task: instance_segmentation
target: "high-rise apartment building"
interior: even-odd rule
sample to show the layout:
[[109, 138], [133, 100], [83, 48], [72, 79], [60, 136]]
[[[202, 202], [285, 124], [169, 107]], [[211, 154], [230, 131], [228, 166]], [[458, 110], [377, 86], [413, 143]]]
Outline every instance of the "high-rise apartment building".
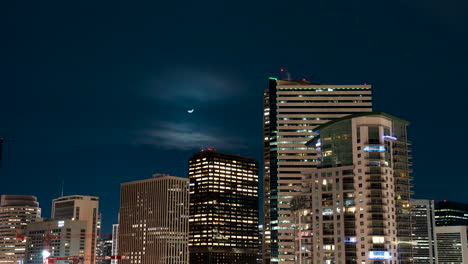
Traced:
[[316, 127], [329, 121], [355, 113], [372, 111], [371, 85], [335, 85], [315, 84], [304, 80], [300, 81], [289, 81], [270, 78], [269, 88], [264, 91], [264, 169], [264, 204], [263, 208], [264, 218], [264, 260], [269, 263], [282, 263], [294, 263], [295, 259], [293, 218], [289, 204], [294, 196], [301, 192], [302, 170], [312, 168], [317, 165], [316, 151], [303, 145], [314, 135], [313, 131]]
[[437, 244], [438, 260], [438, 264], [464, 264], [468, 263], [468, 237], [467, 226], [437, 226], [436, 229]]
[[413, 253], [414, 264], [437, 264], [437, 253], [435, 233], [435, 224], [434, 201], [428, 200], [412, 200], [410, 204], [411, 206], [412, 231]]
[[[88, 239], [89, 241], [89, 232], [87, 232], [87, 221], [66, 219], [62, 220], [45, 219], [41, 219], [33, 223], [29, 224], [26, 230], [26, 243], [25, 264], [35, 264], [52, 263], [54, 260], [56, 264], [69, 264], [70, 261], [58, 259], [69, 257], [84, 263], [95, 258], [85, 252], [85, 246]], [[44, 261], [47, 256], [47, 261]]]
[[214, 149], [209, 149], [192, 155], [189, 162], [190, 196], [190, 236], [189, 240], [190, 250], [190, 264], [223, 263], [247, 263], [252, 264], [256, 263], [259, 243], [258, 226], [258, 165], [254, 159], [238, 155], [221, 152]]
[[52, 203], [52, 220], [61, 220], [84, 221], [86, 222], [86, 228], [85, 255], [85, 259], [84, 264], [95, 264], [96, 248], [100, 230], [99, 203], [99, 198], [94, 196], [75, 195], [65, 196], [54, 199]]
[[410, 208], [411, 187], [409, 145], [406, 132], [407, 122], [381, 112], [369, 112], [356, 114], [332, 121], [318, 127], [319, 134], [307, 143], [308, 146], [316, 146], [320, 163], [318, 167], [304, 171], [303, 193], [293, 199], [296, 232], [296, 259], [298, 263], [312, 263], [345, 264], [349, 263], [366, 264], [407, 264], [412, 263]]
[[442, 201], [435, 201], [435, 216], [436, 226], [468, 226], [468, 204], [457, 202], [444, 200]]
[[25, 249], [26, 245], [24, 240], [18, 238], [17, 236], [24, 236], [25, 230], [28, 224], [37, 220], [41, 215], [41, 210], [37, 201], [36, 197], [25, 195], [2, 195], [0, 203], [0, 263], [11, 264], [20, 264], [24, 259]]
[[155, 174], [153, 178], [121, 184], [121, 191], [118, 234], [118, 255], [127, 256], [118, 263], [125, 264], [151, 263], [154, 264], [188, 264], [189, 184], [189, 179], [166, 175]]

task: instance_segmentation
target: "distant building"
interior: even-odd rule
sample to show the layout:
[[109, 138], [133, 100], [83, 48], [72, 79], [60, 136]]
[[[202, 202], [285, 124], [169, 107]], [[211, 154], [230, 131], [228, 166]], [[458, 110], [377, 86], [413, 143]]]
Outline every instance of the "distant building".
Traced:
[[441, 264], [464, 264], [468, 263], [468, 244], [467, 240], [468, 236], [467, 230], [468, 226], [438, 226], [436, 228], [438, 263]]
[[258, 166], [254, 159], [238, 155], [221, 152], [211, 148], [194, 154], [189, 161], [190, 197], [190, 264], [231, 263], [247, 263], [252, 264], [256, 263], [259, 243], [258, 226]]
[[[41, 220], [28, 224], [26, 235], [26, 251], [25, 264], [42, 264], [44, 257], [56, 258], [71, 257], [76, 257], [83, 263], [90, 260], [91, 256], [86, 255], [85, 247], [87, 239], [89, 236], [87, 230], [87, 221], [81, 220], [72, 220], [68, 219], [62, 220], [41, 219]], [[61, 260], [57, 260], [55, 264], [69, 264], [69, 261]]]
[[83, 264], [95, 264], [96, 248], [100, 231], [99, 202], [99, 198], [94, 196], [74, 195], [55, 198], [52, 203], [52, 219], [57, 220], [77, 220], [86, 222], [86, 228], [85, 255], [85, 259]]
[[468, 226], [468, 204], [458, 202], [443, 200], [445, 201], [435, 201], [435, 216], [436, 226]]
[[259, 245], [257, 259], [257, 264], [263, 264], [263, 236], [264, 234], [263, 225], [259, 225], [258, 227], [259, 233]]
[[317, 126], [350, 114], [372, 111], [372, 86], [367, 84], [353, 85], [333, 85], [312, 83], [306, 80], [279, 80], [275, 78], [269, 78], [269, 88], [264, 91], [263, 148], [264, 152], [263, 156], [264, 164], [263, 172], [264, 198], [263, 212], [264, 216], [264, 258], [266, 263], [279, 263], [296, 263], [295, 257], [293, 215], [288, 205], [294, 196], [300, 193], [302, 174], [302, 170], [317, 167], [317, 158], [315, 150], [304, 145], [315, 133], [313, 132]]
[[[118, 229], [119, 225], [117, 224], [113, 224], [112, 227], [112, 244], [111, 255], [113, 256], [117, 256], [118, 254]], [[112, 259], [111, 262], [111, 264], [117, 264], [119, 260], [117, 259]]]
[[[317, 149], [320, 165], [316, 168], [303, 171], [303, 193], [292, 198], [293, 223], [295, 235], [296, 263], [357, 263], [376, 264], [389, 263], [408, 264], [412, 262], [410, 207], [411, 184], [409, 146], [406, 130], [408, 122], [381, 112], [371, 112], [352, 115], [332, 121], [318, 127], [321, 132], [306, 144]], [[281, 221], [277, 225], [280, 233], [282, 226], [289, 226], [289, 222]]]
[[121, 191], [118, 233], [118, 255], [127, 256], [119, 261], [120, 264], [137, 264], [141, 263], [164, 264], [188, 264], [189, 204], [189, 179], [166, 175], [156, 174], [153, 178], [121, 184]]
[[96, 264], [111, 264], [112, 248], [112, 239], [106, 238], [100, 238], [98, 240], [96, 252], [97, 260], [96, 259]]
[[36, 197], [25, 195], [2, 195], [0, 203], [0, 263], [11, 264], [21, 264], [24, 259], [25, 249], [25, 240], [17, 236], [24, 236], [27, 225], [39, 219], [41, 215], [41, 210], [37, 201]]
[[428, 200], [411, 200], [412, 227], [413, 255], [414, 264], [437, 264], [437, 254], [435, 226], [434, 201]]

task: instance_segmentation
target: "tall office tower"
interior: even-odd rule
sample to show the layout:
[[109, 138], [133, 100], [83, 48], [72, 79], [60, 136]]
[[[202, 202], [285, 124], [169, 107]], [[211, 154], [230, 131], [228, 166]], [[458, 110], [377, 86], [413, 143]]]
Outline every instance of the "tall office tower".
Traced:
[[52, 219], [57, 220], [78, 220], [86, 221], [87, 226], [86, 227], [87, 232], [85, 246], [85, 260], [84, 264], [95, 264], [96, 248], [99, 235], [99, 222], [100, 222], [98, 209], [99, 207], [99, 198], [94, 196], [74, 195], [69, 196], [64, 196], [53, 200], [52, 205]]
[[458, 202], [443, 200], [445, 201], [435, 201], [435, 216], [436, 226], [468, 226], [468, 204]]
[[25, 242], [17, 237], [23, 235], [28, 224], [35, 221], [40, 218], [41, 212], [36, 197], [25, 195], [2, 195], [0, 203], [0, 263], [5, 263], [18, 264], [22, 262], [24, 258], [25, 248]]
[[189, 240], [191, 264], [212, 263], [255, 263], [258, 252], [258, 166], [254, 159], [238, 155], [219, 152], [212, 148], [192, 155], [189, 162], [190, 196], [190, 235]]
[[[118, 254], [118, 229], [119, 225], [117, 224], [113, 224], [112, 227], [112, 243], [111, 256], [117, 256]], [[111, 262], [111, 264], [117, 264], [118, 262], [118, 260], [116, 259], [112, 259]]]
[[[29, 224], [26, 230], [26, 243], [25, 264], [35, 264], [52, 263], [54, 260], [56, 264], [67, 264], [71, 263], [70, 260], [59, 260], [60, 258], [73, 257], [78, 261], [79, 260], [82, 264], [91, 259], [90, 255], [85, 254], [85, 244], [89, 233], [87, 231], [87, 221], [81, 220], [73, 220], [69, 219], [63, 220], [41, 219], [33, 223]], [[45, 256], [49, 258], [47, 262], [44, 261]]]
[[428, 200], [412, 200], [410, 203], [411, 207], [412, 227], [413, 254], [414, 264], [437, 264], [437, 256], [435, 232], [435, 224], [434, 201]]
[[296, 230], [296, 254], [299, 263], [314, 263], [344, 264], [348, 263], [369, 264], [412, 263], [411, 246], [410, 200], [411, 188], [409, 146], [406, 133], [407, 122], [381, 112], [372, 112], [352, 115], [318, 126], [319, 134], [306, 144], [317, 148], [320, 165], [316, 168], [304, 171], [304, 194], [293, 199], [294, 214], [300, 216], [294, 226], [299, 226], [303, 230]]
[[355, 113], [372, 111], [371, 85], [333, 85], [315, 84], [304, 80], [300, 81], [289, 81], [270, 78], [269, 88], [264, 91], [264, 174], [264, 204], [263, 208], [265, 237], [264, 246], [264, 258], [267, 263], [276, 263], [294, 263], [294, 237], [292, 223], [292, 216], [289, 204], [292, 198], [300, 191], [302, 170], [316, 166], [316, 151], [304, 146], [310, 137], [314, 135], [313, 131], [317, 126], [338, 118]]
[[464, 264], [468, 263], [468, 243], [467, 239], [468, 237], [467, 226], [437, 226], [436, 229], [438, 259], [438, 264]]
[[122, 264], [149, 263], [156, 264], [177, 264], [188, 263], [189, 185], [189, 179], [167, 175], [155, 174], [153, 178], [121, 184], [121, 191], [118, 239], [118, 254], [127, 257], [118, 261]]

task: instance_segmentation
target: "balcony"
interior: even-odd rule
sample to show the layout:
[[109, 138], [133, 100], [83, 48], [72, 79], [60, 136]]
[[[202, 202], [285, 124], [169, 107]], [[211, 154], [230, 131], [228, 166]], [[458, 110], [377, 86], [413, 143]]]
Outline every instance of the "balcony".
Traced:
[[387, 196], [381, 193], [376, 193], [372, 194], [372, 193], [368, 195], [365, 196], [368, 198], [387, 198]]
[[366, 179], [366, 182], [377, 183], [382, 183], [386, 181], [381, 177], [374, 177], [370, 176], [372, 177], [368, 179]]

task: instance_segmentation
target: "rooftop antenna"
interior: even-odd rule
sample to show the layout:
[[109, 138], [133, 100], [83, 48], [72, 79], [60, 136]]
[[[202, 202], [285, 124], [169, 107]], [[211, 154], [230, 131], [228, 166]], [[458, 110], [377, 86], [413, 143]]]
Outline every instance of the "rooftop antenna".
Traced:
[[286, 80], [291, 81], [291, 74], [286, 70], [288, 69], [282, 68], [281, 67], [280, 72], [281, 72], [287, 75], [285, 76], [287, 77]]

